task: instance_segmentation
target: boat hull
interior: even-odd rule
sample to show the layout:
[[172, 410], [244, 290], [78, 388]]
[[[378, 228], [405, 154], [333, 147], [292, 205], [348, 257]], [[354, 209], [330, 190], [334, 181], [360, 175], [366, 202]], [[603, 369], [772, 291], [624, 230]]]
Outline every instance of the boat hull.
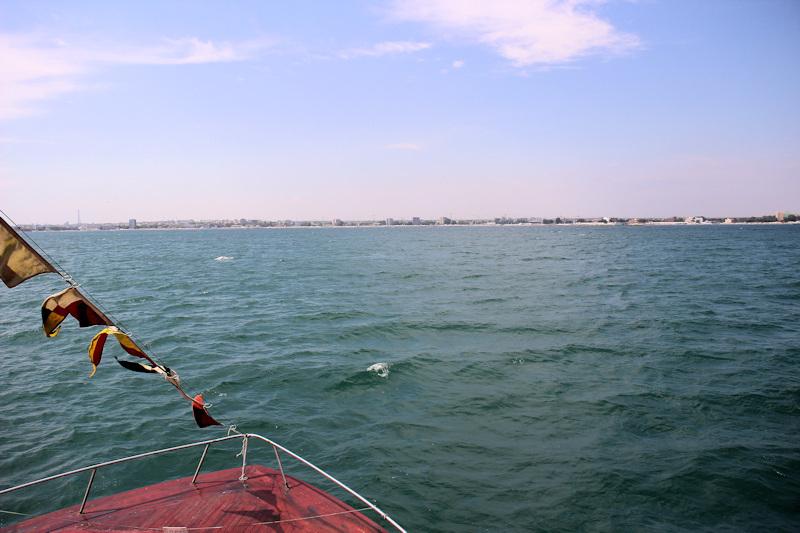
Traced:
[[288, 490], [284, 487], [280, 472], [260, 465], [247, 466], [248, 479], [244, 482], [238, 480], [242, 469], [236, 468], [201, 474], [193, 485], [190, 477], [167, 481], [137, 489], [92, 500], [87, 503], [83, 514], [79, 514], [77, 505], [25, 520], [1, 529], [5, 532], [62, 531], [160, 531], [171, 533], [205, 529], [209, 531], [271, 531], [294, 532], [302, 531], [377, 532], [385, 530], [360, 512], [322, 490], [298, 479], [287, 476]]

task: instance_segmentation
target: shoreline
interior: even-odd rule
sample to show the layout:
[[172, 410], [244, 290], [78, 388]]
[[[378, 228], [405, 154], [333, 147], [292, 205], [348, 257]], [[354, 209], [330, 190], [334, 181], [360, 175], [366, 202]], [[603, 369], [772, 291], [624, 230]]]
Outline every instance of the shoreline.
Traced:
[[714, 223], [660, 222], [636, 223], [608, 223], [596, 222], [551, 224], [535, 223], [504, 224], [488, 223], [464, 224], [399, 224], [387, 225], [383, 224], [345, 225], [295, 225], [265, 226], [221, 226], [179, 227], [141, 227], [133, 229], [129, 228], [86, 228], [82, 229], [74, 228], [63, 229], [45, 228], [40, 229], [25, 225], [18, 226], [24, 231], [29, 232], [118, 232], [141, 231], [188, 231], [211, 230], [305, 230], [349, 229], [400, 228], [441, 228], [452, 227], [467, 228], [472, 227], [495, 228], [544, 227], [550, 228], [561, 227], [624, 227], [628, 226], [647, 227], [682, 226], [686, 227], [751, 226], [784, 226], [799, 225], [800, 221], [790, 221], [788, 222], [748, 222]]

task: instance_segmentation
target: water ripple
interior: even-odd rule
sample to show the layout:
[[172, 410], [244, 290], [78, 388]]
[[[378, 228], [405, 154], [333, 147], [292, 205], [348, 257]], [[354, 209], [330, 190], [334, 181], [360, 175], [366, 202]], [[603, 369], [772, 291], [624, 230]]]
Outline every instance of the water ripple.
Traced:
[[[739, 530], [795, 530], [800, 486], [800, 346], [800, 227], [714, 227], [494, 228], [428, 228], [309, 231], [191, 231], [41, 233], [35, 238], [182, 376], [191, 392], [203, 392], [219, 419], [275, 438], [371, 497], [412, 531]], [[40, 276], [12, 290], [0, 289], [0, 348], [4, 366], [0, 386], [0, 484], [7, 485], [102, 460], [219, 434], [195, 428], [188, 407], [164, 381], [123, 371], [111, 359], [122, 351], [111, 345], [95, 377], [90, 379], [86, 348], [93, 331], [67, 323], [58, 338], [46, 339], [39, 328], [39, 307], [45, 296], [62, 288], [53, 277]], [[98, 495], [191, 473], [197, 455], [186, 453], [98, 476]], [[32, 513], [77, 502], [83, 486], [63, 481], [0, 501], [0, 508]], [[238, 449], [223, 446], [208, 458], [210, 469], [234, 466]], [[253, 460], [271, 464], [270, 454], [253, 451]], [[290, 472], [320, 483], [304, 469]]]

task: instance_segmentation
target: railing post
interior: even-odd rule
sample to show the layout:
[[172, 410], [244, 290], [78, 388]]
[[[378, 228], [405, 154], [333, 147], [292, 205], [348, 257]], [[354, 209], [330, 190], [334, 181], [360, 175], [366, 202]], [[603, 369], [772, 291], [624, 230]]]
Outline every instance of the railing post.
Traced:
[[79, 514], [83, 514], [95, 477], [97, 469], [92, 469], [89, 481], [79, 510]]
[[242, 450], [239, 455], [242, 455], [242, 463], [241, 474], [238, 481], [245, 482], [248, 478], [246, 474], [247, 457], [248, 439], [248, 435], [243, 436]]
[[191, 481], [191, 484], [195, 484], [199, 473], [202, 466], [206, 457], [207, 452], [209, 448], [210, 444], [206, 444], [202, 453], [201, 457], [197, 466], [195, 472]]
[[275, 453], [276, 458], [283, 481], [285, 487], [287, 491], [289, 490], [289, 486], [287, 481], [277, 447], [273, 444], [272, 446]]

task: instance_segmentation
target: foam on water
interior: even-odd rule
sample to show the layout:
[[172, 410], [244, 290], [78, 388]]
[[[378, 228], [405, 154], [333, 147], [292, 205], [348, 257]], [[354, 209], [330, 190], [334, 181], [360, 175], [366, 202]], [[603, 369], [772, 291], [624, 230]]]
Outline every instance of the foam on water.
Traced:
[[387, 378], [389, 375], [389, 364], [384, 362], [381, 362], [370, 365], [366, 370], [375, 374], [382, 378]]
[[219, 256], [214, 259], [214, 260], [220, 262], [224, 262], [231, 261], [235, 258], [231, 256]]

